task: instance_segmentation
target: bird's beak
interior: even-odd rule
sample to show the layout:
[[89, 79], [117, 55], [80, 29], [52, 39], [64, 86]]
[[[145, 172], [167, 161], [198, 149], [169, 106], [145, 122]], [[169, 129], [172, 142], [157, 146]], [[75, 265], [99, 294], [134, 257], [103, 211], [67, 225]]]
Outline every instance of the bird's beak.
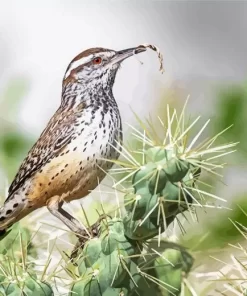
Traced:
[[112, 62], [113, 64], [118, 63], [120, 63], [127, 58], [128, 58], [136, 54], [138, 54], [147, 50], [146, 49], [145, 47], [134, 47], [136, 48], [131, 48], [119, 51], [117, 51], [115, 56], [113, 57]]

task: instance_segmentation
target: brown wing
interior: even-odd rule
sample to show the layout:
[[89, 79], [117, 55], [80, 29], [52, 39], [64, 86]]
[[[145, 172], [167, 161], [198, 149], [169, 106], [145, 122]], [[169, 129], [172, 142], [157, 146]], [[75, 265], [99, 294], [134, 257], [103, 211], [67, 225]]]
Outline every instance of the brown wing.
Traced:
[[14, 192], [29, 178], [42, 168], [42, 166], [61, 152], [67, 145], [72, 139], [75, 132], [75, 124], [82, 113], [81, 114], [82, 109], [79, 109], [73, 112], [71, 111], [66, 111], [59, 108], [50, 121], [38, 140], [31, 149], [21, 165], [18, 172], [15, 177], [9, 189], [9, 194], [6, 202]]

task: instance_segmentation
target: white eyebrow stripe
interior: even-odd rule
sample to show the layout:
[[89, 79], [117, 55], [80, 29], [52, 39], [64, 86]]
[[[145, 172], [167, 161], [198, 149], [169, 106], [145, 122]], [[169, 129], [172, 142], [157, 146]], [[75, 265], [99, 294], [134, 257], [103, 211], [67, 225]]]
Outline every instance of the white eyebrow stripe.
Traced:
[[65, 79], [70, 75], [71, 71], [75, 69], [79, 66], [91, 61], [94, 56], [92, 53], [91, 55], [90, 55], [86, 57], [80, 58], [82, 59], [77, 60], [72, 63], [71, 64], [69, 68], [65, 74], [64, 79]]

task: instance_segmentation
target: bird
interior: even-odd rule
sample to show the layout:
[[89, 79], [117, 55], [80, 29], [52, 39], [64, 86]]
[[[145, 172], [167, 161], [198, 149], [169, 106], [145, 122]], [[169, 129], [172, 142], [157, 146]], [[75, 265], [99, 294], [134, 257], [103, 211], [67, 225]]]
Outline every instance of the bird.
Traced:
[[3, 205], [0, 209], [0, 235], [6, 235], [8, 229], [14, 224], [35, 210], [46, 206], [48, 211], [66, 225], [75, 235], [80, 235], [85, 231], [81, 224], [69, 213], [63, 209], [63, 204], [85, 197], [91, 191], [97, 187], [114, 163], [108, 160], [118, 159], [121, 149], [123, 138], [121, 115], [116, 101], [113, 94], [113, 87], [116, 75], [123, 61], [136, 54], [143, 53], [147, 49], [143, 47], [135, 47], [117, 51], [105, 48], [98, 47], [84, 50], [71, 61], [66, 69], [62, 84], [61, 103], [36, 142], [26, 156], [9, 188], [7, 197]]

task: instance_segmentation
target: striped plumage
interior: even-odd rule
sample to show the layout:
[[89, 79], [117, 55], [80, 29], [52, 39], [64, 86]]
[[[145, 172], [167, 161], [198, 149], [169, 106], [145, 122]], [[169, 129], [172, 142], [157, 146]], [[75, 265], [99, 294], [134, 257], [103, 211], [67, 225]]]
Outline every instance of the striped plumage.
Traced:
[[119, 154], [115, 148], [122, 139], [122, 132], [121, 119], [118, 107], [113, 95], [112, 89], [116, 74], [122, 61], [136, 53], [143, 52], [144, 48], [135, 48], [117, 52], [113, 50], [98, 48], [92, 48], [81, 53], [71, 61], [66, 71], [63, 81], [61, 104], [36, 143], [29, 152], [22, 164], [9, 189], [9, 195], [0, 211], [0, 231], [4, 231], [8, 227], [36, 209], [47, 206], [51, 213], [63, 221], [73, 232], [80, 233], [80, 224], [70, 215], [62, 209], [62, 203], [86, 196], [89, 191], [94, 189], [105, 176], [104, 172], [111, 167], [111, 163], [101, 159], [117, 159]]

